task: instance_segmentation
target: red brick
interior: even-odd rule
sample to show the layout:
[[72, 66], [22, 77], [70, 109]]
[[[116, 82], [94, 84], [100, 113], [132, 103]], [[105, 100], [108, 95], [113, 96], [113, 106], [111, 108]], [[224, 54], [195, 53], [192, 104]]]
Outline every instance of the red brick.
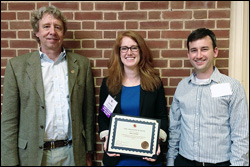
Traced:
[[96, 60], [96, 66], [94, 67], [107, 67], [109, 60], [105, 60], [101, 59], [103, 60]]
[[64, 39], [73, 39], [73, 32], [71, 31], [67, 31], [64, 37]]
[[67, 26], [68, 30], [80, 30], [81, 28], [81, 23], [79, 22], [67, 22]]
[[187, 67], [192, 68], [193, 67], [189, 60], [184, 60], [184, 67], [186, 68]]
[[87, 21], [83, 21], [82, 24], [82, 29], [94, 29], [94, 27], [95, 23], [93, 22]]
[[169, 79], [165, 77], [161, 77], [162, 82], [164, 87], [168, 86], [168, 81]]
[[9, 59], [1, 59], [1, 67], [6, 67], [7, 63], [7, 60]]
[[75, 19], [78, 20], [102, 20], [103, 17], [102, 12], [76, 12], [75, 15]]
[[29, 12], [17, 12], [17, 19], [20, 20], [30, 20], [30, 16]]
[[113, 48], [108, 49], [110, 50], [105, 50], [104, 53], [104, 58], [110, 58], [111, 52], [112, 52], [111, 49]]
[[[92, 69], [92, 72], [93, 76], [97, 77], [101, 77], [101, 69]], [[99, 91], [98, 90], [98, 92], [99, 92]]]
[[1, 21], [4, 20], [16, 20], [16, 13], [14, 12], [1, 12]]
[[75, 10], [73, 11], [79, 10], [79, 3], [77, 2], [70, 2], [64, 1], [63, 3], [61, 2], [51, 2], [51, 5], [53, 5], [57, 7], [58, 9], [63, 10]]
[[154, 67], [159, 68], [166, 68], [168, 65], [168, 61], [166, 60], [161, 60], [163, 59], [159, 60], [154, 60], [153, 63]]
[[140, 25], [141, 29], [168, 29], [169, 27], [169, 22], [167, 21], [150, 21], [146, 22], [141, 22]]
[[35, 42], [37, 41], [23, 40], [11, 40], [10, 43], [10, 47], [13, 48], [37, 48], [38, 46], [39, 45]]
[[163, 19], [191, 19], [192, 17], [192, 12], [190, 11], [164, 11], [166, 12], [162, 12], [162, 15]]
[[49, 2], [37, 2], [37, 9], [38, 9], [45, 6], [49, 6]]
[[11, 10], [27, 10], [31, 11], [35, 9], [35, 3], [29, 2], [22, 2], [18, 3], [20, 2], [17, 2], [13, 3], [8, 3], [8, 9]]
[[112, 48], [115, 42], [115, 40], [97, 40], [96, 43], [96, 47], [99, 48]]
[[229, 49], [228, 48], [226, 49], [221, 49], [219, 48], [218, 58], [229, 58]]
[[[1, 49], [1, 59], [2, 57], [9, 57], [10, 58], [10, 57], [16, 57], [16, 50], [13, 50], [11, 49], [10, 51], [9, 49]], [[1, 42], [2, 43], [2, 42]], [[2, 44], [1, 45], [2, 45]]]
[[197, 19], [206, 19], [208, 17], [207, 14], [207, 10], [204, 10], [200, 11], [194, 11], [194, 18]]
[[154, 2], [140, 2], [140, 9], [144, 10], [153, 9], [168, 9], [169, 5], [169, 2], [167, 1], [156, 1]]
[[162, 50], [162, 57], [167, 58], [186, 58], [187, 56], [187, 50]]
[[16, 38], [16, 31], [1, 31], [1, 38]]
[[10, 22], [10, 29], [32, 29], [31, 25], [29, 21], [21, 21], [23, 22], [19, 21], [17, 22]]
[[208, 11], [208, 17], [209, 19], [213, 18], [217, 19], [218, 18], [230, 18], [230, 10], [210, 10], [212, 11]]
[[166, 96], [170, 95], [174, 95], [176, 88], [165, 88], [164, 91]]
[[190, 70], [188, 69], [162, 69], [162, 76], [166, 76], [168, 77], [172, 76], [170, 77], [175, 76], [183, 76], [183, 77], [191, 75], [190, 74]]
[[97, 22], [96, 25], [96, 29], [105, 30], [109, 29], [111, 30], [120, 29], [124, 29], [124, 22], [116, 21], [118, 22]]
[[72, 49], [81, 48], [80, 41], [75, 41], [69, 40], [71, 41], [65, 41], [64, 39], [63, 46], [67, 49]]
[[186, 2], [182, 1], [170, 1], [171, 5], [171, 8], [174, 9], [183, 9], [184, 7], [184, 3]]
[[167, 38], [167, 39], [171, 38], [178, 39], [176, 38], [180, 39], [184, 39], [182, 38], [186, 39], [190, 33], [190, 31], [162, 31], [162, 33], [161, 37], [163, 38]]
[[1, 20], [1, 30], [8, 29], [8, 22], [2, 22]]
[[95, 9], [98, 10], [122, 10], [123, 8], [123, 2], [118, 2], [112, 1], [114, 2], [96, 2], [95, 5]]
[[104, 38], [111, 38], [116, 39], [116, 32], [114, 31], [104, 31]]
[[82, 40], [82, 48], [94, 48], [95, 44], [94, 45], [95, 41], [93, 40]]
[[75, 38], [78, 39], [101, 39], [102, 37], [102, 31], [76, 31], [75, 34]]
[[228, 59], [216, 59], [216, 64], [215, 62], [216, 67], [220, 68], [221, 67], [228, 67], [229, 64]]
[[182, 60], [170, 60], [170, 67], [182, 67]]
[[138, 10], [138, 2], [125, 2], [125, 10]]
[[217, 20], [217, 28], [230, 28], [230, 20]]
[[30, 37], [30, 32], [28, 31], [19, 31], [18, 34], [18, 38], [30, 38], [31, 36]]
[[230, 8], [231, 6], [231, 1], [217, 1], [217, 8]]
[[151, 48], [151, 52], [154, 59], [156, 58], [160, 58], [160, 53], [159, 49], [155, 50], [152, 50]]
[[121, 20], [145, 20], [147, 17], [147, 12], [120, 12], [118, 16], [118, 19]]
[[230, 34], [229, 30], [213, 30], [214, 34], [215, 34], [217, 39], [220, 38], [229, 38], [229, 34], [230, 36], [229, 32]]
[[163, 48], [167, 49], [168, 47], [168, 41], [151, 41], [147, 40], [147, 43], [150, 48]]
[[206, 9], [215, 8], [215, 5], [216, 1], [186, 1], [186, 9]]
[[17, 53], [18, 51], [17, 56], [23, 55], [27, 53], [31, 53], [30, 52], [29, 50], [18, 50]]
[[117, 13], [104, 13], [104, 20], [116, 20], [117, 16]]
[[[1, 11], [6, 10], [7, 10], [7, 3], [5, 2], [2, 3], [1, 1]], [[1, 111], [2, 111], [2, 110], [1, 109]]]
[[81, 10], [93, 10], [93, 5], [94, 7], [93, 3], [94, 2], [81, 2]]
[[148, 37], [149, 39], [160, 38], [160, 31], [149, 31], [148, 33]]
[[217, 46], [219, 49], [224, 48], [229, 48], [229, 40], [217, 40]]
[[148, 13], [149, 17], [149, 19], [161, 19], [161, 12], [155, 11], [151, 11], [153, 12], [149, 11], [149, 15]]
[[170, 29], [176, 30], [177, 29], [183, 29], [183, 22], [181, 21], [171, 21], [170, 24]]
[[170, 86], [177, 86], [178, 84], [182, 79], [183, 78], [170, 78]]
[[126, 29], [138, 29], [138, 22], [136, 21], [127, 21], [126, 24]]
[[171, 40], [170, 43], [170, 48], [182, 48], [182, 41], [180, 40]]
[[215, 20], [195, 20], [193, 21], [189, 21], [185, 22], [185, 28], [188, 29], [196, 29], [201, 27], [205, 27], [211, 29], [215, 28]]
[[1, 40], [1, 48], [5, 48], [9, 47], [8, 41], [6, 40]]

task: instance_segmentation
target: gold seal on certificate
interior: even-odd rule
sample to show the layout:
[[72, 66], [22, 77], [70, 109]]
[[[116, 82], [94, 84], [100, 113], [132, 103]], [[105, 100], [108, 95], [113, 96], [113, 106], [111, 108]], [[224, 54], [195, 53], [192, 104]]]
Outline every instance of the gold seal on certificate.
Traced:
[[146, 118], [116, 114], [112, 114], [111, 116], [107, 152], [112, 153], [123, 154], [135, 156], [139, 156], [152, 158], [156, 159], [157, 157], [158, 141], [159, 137], [160, 121], [159, 119], [154, 119]]
[[146, 141], [145, 141], [141, 143], [141, 147], [144, 149], [147, 149], [149, 147], [149, 143]]

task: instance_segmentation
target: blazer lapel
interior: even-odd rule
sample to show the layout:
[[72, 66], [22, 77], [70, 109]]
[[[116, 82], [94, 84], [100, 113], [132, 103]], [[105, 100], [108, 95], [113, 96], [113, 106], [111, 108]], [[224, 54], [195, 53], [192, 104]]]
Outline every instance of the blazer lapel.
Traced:
[[73, 56], [72, 57], [70, 52], [67, 52], [66, 57], [68, 65], [68, 72], [69, 88], [69, 97], [71, 98], [73, 88], [75, 84], [79, 69], [79, 67], [77, 63], [77, 58], [76, 60]]
[[41, 62], [38, 50], [37, 52], [31, 53], [30, 59], [27, 59], [27, 63], [28, 63], [26, 71], [37, 92], [43, 103], [43, 105], [45, 100], [44, 97], [44, 89], [42, 76], [41, 63]]

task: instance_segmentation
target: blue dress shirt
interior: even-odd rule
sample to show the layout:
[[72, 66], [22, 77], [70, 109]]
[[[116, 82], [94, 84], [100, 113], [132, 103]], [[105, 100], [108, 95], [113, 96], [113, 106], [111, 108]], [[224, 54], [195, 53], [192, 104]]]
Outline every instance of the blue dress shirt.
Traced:
[[[170, 134], [169, 143], [169, 149], [167, 155], [167, 166], [174, 166], [174, 160], [178, 154], [190, 160], [209, 163], [217, 163], [230, 160], [231, 165], [236, 166], [249, 165], [249, 159], [248, 155], [249, 149], [249, 115], [246, 97], [243, 86], [236, 80], [220, 73], [216, 67], [215, 67], [212, 75], [206, 84], [197, 84], [195, 78], [195, 74], [182, 80], [178, 85], [174, 96], [169, 115], [170, 115], [170, 125], [169, 130]], [[211, 90], [211, 85], [220, 84], [223, 83], [229, 83], [231, 88], [232, 94], [218, 97], [212, 97]]]

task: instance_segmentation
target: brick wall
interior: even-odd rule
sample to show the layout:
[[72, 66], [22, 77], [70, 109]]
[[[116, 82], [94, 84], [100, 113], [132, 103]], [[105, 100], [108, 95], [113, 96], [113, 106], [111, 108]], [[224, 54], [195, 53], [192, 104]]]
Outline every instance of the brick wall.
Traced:
[[[196, 28], [205, 27], [214, 31], [218, 41], [219, 55], [215, 62], [216, 65], [222, 73], [228, 75], [229, 49], [230, 19], [230, 1], [133, 1], [129, 2], [117, 1], [106, 1], [64, 2], [21, 1], [16, 2], [12, 1], [1, 1], [1, 107], [2, 109], [3, 89], [3, 84], [5, 69], [8, 59], [36, 50], [38, 46], [36, 42], [32, 37], [32, 31], [30, 23], [31, 11], [39, 8], [45, 5], [53, 5], [59, 8], [68, 19], [68, 31], [65, 38], [64, 43], [65, 48], [73, 52], [78, 53], [91, 59], [93, 76], [94, 76], [96, 99], [96, 116], [98, 116], [99, 96], [99, 92], [102, 79], [107, 74], [107, 64], [111, 51], [112, 46], [118, 34], [123, 31], [128, 30], [133, 30], [139, 32], [145, 39], [153, 53], [155, 69], [159, 70], [164, 85], [168, 110], [177, 85], [181, 79], [190, 75], [192, 71], [192, 67], [187, 58], [186, 39], [190, 32]], [[96, 150], [94, 158], [95, 165], [102, 165], [103, 148], [97, 132], [96, 135]], [[98, 131], [98, 126], [96, 123], [96, 131]]]

